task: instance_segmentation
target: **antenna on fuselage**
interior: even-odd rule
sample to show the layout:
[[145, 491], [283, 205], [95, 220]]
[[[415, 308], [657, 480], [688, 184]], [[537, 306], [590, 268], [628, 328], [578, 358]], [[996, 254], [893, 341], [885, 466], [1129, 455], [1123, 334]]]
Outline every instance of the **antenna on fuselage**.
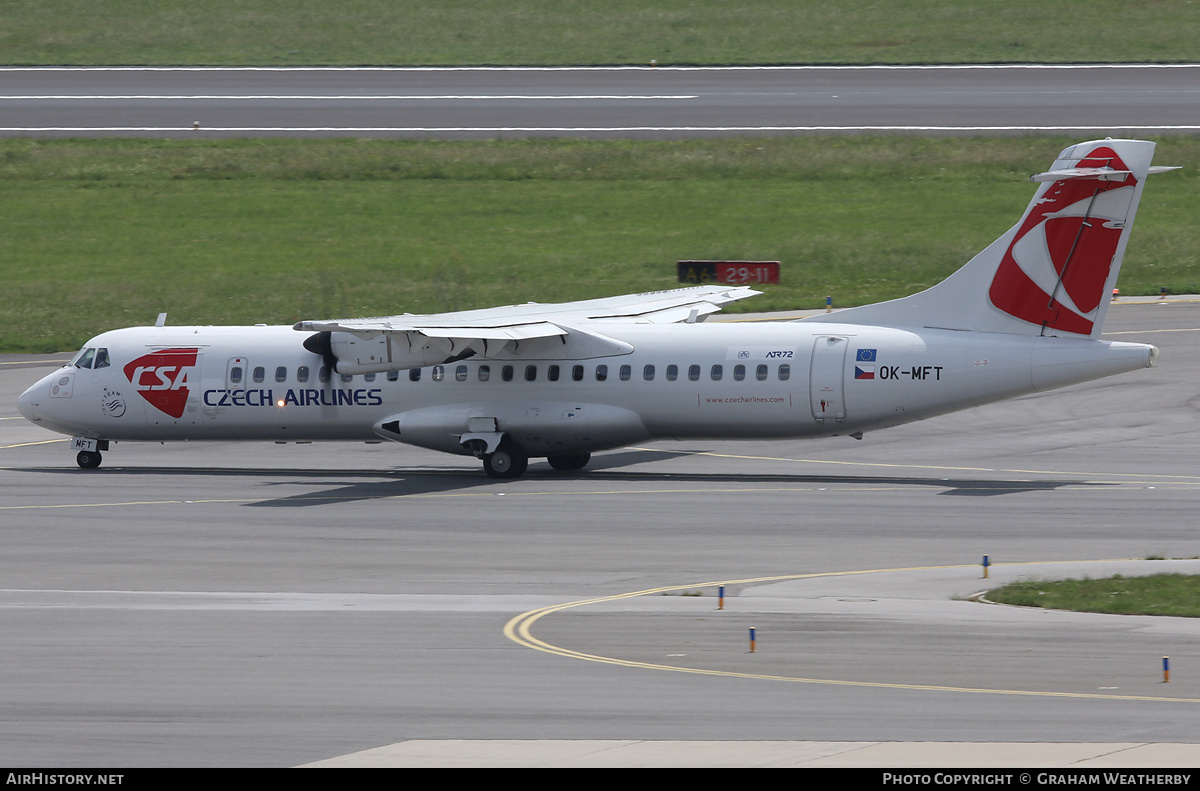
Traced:
[[167, 315], [166, 311], [161, 313], [159, 313], [154, 327], [164, 327], [166, 322]]

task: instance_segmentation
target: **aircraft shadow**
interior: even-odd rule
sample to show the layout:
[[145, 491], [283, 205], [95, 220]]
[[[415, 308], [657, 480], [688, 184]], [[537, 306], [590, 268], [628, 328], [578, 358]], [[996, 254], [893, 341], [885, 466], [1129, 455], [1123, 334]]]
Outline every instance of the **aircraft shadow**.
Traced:
[[126, 479], [144, 476], [169, 476], [176, 479], [222, 477], [256, 479], [262, 486], [274, 488], [331, 484], [325, 491], [309, 491], [245, 502], [247, 508], [307, 507], [411, 496], [457, 493], [542, 481], [600, 480], [633, 484], [701, 482], [710, 485], [745, 486], [761, 484], [801, 487], [821, 486], [840, 487], [927, 487], [939, 489], [938, 495], [984, 497], [1053, 490], [1069, 486], [1105, 487], [1114, 484], [1069, 480], [1024, 480], [920, 477], [895, 475], [888, 476], [714, 472], [657, 472], [650, 470], [624, 471], [625, 466], [664, 459], [662, 452], [632, 451], [599, 455], [585, 471], [562, 472], [551, 469], [543, 460], [532, 462], [525, 477], [516, 481], [493, 480], [480, 469], [444, 468], [375, 470], [277, 469], [218, 467], [113, 467], [84, 472], [70, 467], [44, 468], [25, 468], [25, 471], [67, 475], [100, 475]]
[[[1112, 484], [1071, 481], [1031, 481], [910, 478], [899, 476], [878, 477], [870, 476], [695, 474], [669, 474], [604, 472], [600, 473], [562, 473], [547, 471], [543, 476], [534, 472], [527, 474], [523, 481], [576, 479], [583, 480], [625, 481], [631, 484], [700, 482], [710, 485], [747, 486], [757, 484], [771, 484], [792, 486], [871, 487], [931, 487], [943, 489], [938, 495], [987, 497], [1027, 492], [1053, 490], [1067, 486], [1108, 486]], [[478, 474], [405, 472], [400, 480], [361, 482], [318, 493], [312, 492], [247, 503], [247, 507], [299, 507], [455, 492], [461, 493], [474, 488], [504, 485], [508, 482], [493, 480]]]
[[[802, 487], [820, 486], [841, 487], [927, 487], [939, 489], [938, 495], [987, 497], [1038, 491], [1050, 491], [1069, 486], [1110, 486], [1114, 484], [1061, 480], [1002, 480], [955, 478], [950, 479], [906, 476], [864, 476], [846, 475], [734, 473], [658, 473], [650, 471], [623, 471], [618, 468], [634, 461], [627, 458], [619, 460], [613, 456], [637, 456], [636, 462], [661, 459], [661, 455], [646, 453], [606, 455], [605, 463], [595, 468], [577, 472], [558, 472], [543, 464], [533, 464], [521, 483], [526, 486], [539, 481], [601, 480], [610, 482], [635, 484], [698, 483], [735, 487], [762, 484]], [[419, 470], [393, 471], [393, 480], [364, 480], [318, 493], [311, 492], [248, 503], [247, 507], [297, 507], [456, 492], [461, 493], [481, 487], [489, 490], [518, 482], [492, 480], [480, 472]], [[271, 485], [287, 485], [291, 482], [282, 481]]]

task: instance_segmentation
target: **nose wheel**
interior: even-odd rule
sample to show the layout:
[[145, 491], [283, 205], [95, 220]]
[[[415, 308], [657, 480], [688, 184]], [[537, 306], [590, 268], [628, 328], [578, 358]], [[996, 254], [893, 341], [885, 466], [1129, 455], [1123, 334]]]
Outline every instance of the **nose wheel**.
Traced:
[[102, 461], [102, 457], [99, 451], [86, 451], [80, 451], [77, 455], [77, 462], [78, 466], [84, 469], [93, 469], [99, 467]]

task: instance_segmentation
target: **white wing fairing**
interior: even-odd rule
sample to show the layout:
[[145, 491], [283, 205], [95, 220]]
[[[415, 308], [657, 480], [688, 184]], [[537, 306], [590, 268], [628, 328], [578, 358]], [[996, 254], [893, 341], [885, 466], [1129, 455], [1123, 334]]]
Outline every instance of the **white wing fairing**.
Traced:
[[793, 322], [701, 323], [724, 304], [760, 293], [747, 288], [715, 285], [560, 304], [534, 303], [451, 313], [300, 322], [293, 327], [144, 327], [107, 332], [91, 340], [69, 366], [44, 378], [21, 394], [18, 407], [29, 420], [74, 438], [79, 466], [96, 467], [110, 442], [128, 440], [390, 440], [481, 458], [489, 476], [521, 476], [530, 458], [545, 457], [556, 470], [581, 470], [595, 451], [660, 438], [796, 438], [864, 433], [972, 406], [1154, 365], [1158, 352], [1153, 346], [1097, 340], [1147, 175], [1169, 169], [1150, 166], [1154, 143], [1127, 139], [1080, 143], [1061, 153], [1050, 170], [1032, 178], [1040, 186], [1020, 222], [941, 284], [911, 297]]

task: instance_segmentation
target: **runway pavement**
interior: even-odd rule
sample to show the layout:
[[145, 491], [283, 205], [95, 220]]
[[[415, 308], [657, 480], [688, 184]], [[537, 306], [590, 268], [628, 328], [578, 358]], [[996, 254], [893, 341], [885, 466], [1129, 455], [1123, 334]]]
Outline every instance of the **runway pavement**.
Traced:
[[[1112, 573], [1100, 560], [1198, 557], [1197, 385], [1200, 302], [1113, 306], [1106, 325], [1112, 339], [1152, 342], [1163, 350], [1159, 367], [865, 436], [794, 442], [662, 443], [599, 454], [585, 474], [558, 474], [539, 461], [521, 481], [493, 481], [473, 461], [394, 445], [116, 444], [99, 470], [79, 471], [64, 441], [18, 418], [15, 396], [48, 368], [44, 358], [0, 358], [0, 631], [0, 763], [25, 766], [576, 765], [1196, 765], [1200, 700], [1200, 635], [1193, 621], [1034, 612], [965, 601], [962, 597], [986, 587], [978, 562], [988, 553], [994, 576]], [[1137, 566], [1172, 569], [1195, 561], [1141, 561]], [[1171, 656], [1171, 683], [1162, 683], [1160, 662]], [[727, 584], [725, 610], [717, 612], [718, 583]]]
[[454, 138], [528, 136], [675, 138], [711, 135], [815, 133], [819, 132], [1010, 133], [1053, 131], [1133, 136], [1198, 131], [1200, 65], [1028, 65], [831, 67], [405, 68], [0, 68], [0, 136], [142, 136], [188, 138], [270, 136], [441, 137]]

